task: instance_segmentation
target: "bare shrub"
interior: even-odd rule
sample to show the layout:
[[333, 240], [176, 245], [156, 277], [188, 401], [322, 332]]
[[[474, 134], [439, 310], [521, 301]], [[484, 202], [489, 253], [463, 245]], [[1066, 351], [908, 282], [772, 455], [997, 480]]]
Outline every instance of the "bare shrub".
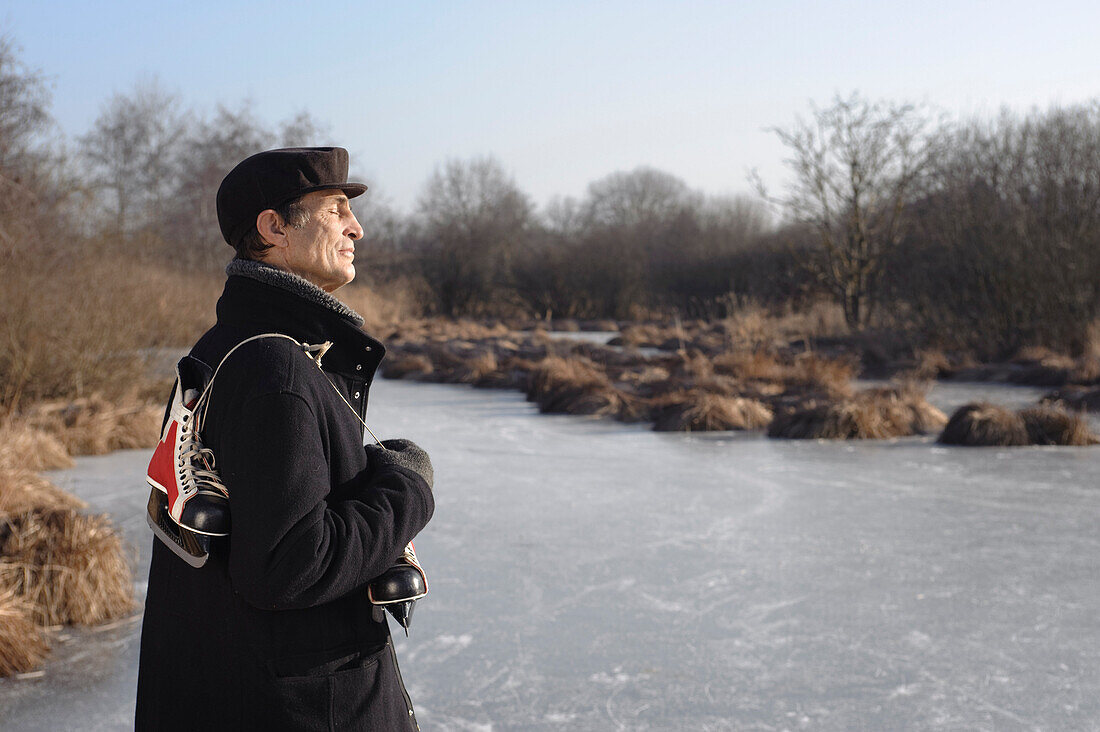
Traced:
[[1031, 444], [1044, 445], [1085, 446], [1097, 444], [1100, 440], [1089, 430], [1086, 420], [1079, 415], [1069, 413], [1062, 409], [1046, 405], [1040, 405], [1021, 410], [1019, 414], [1023, 421]]
[[10, 522], [10, 532], [0, 544], [0, 592], [13, 592], [34, 605], [35, 620], [42, 625], [66, 624], [94, 625], [126, 615], [134, 609], [132, 574], [118, 534], [106, 516], [85, 516], [72, 511], [25, 514]]
[[[87, 255], [76, 252], [62, 258], [6, 260], [0, 264], [6, 287], [0, 288], [0, 311], [7, 316], [0, 321], [0, 406], [13, 412], [22, 401], [81, 397], [98, 391], [110, 400], [131, 391], [144, 377], [146, 356], [151, 348], [175, 347], [194, 341], [214, 320], [214, 305], [223, 280], [212, 275], [176, 272], [119, 255]], [[86, 242], [87, 251], [99, 250], [96, 242]]]
[[770, 422], [773, 415], [771, 409], [761, 402], [745, 398], [719, 395], [698, 390], [669, 395], [660, 400], [661, 406], [655, 409], [655, 420], [654, 429], [658, 431], [711, 431], [764, 429]]
[[[10, 591], [0, 595], [0, 677], [7, 677], [31, 671], [39, 667], [48, 655], [49, 647], [43, 629], [36, 625], [33, 619], [33, 606]], [[0, 558], [0, 566], [4, 562]]]
[[966, 446], [1020, 446], [1029, 444], [1028, 431], [1023, 419], [1020, 415], [1002, 407], [983, 402], [962, 405], [953, 413], [937, 441], [942, 444]]

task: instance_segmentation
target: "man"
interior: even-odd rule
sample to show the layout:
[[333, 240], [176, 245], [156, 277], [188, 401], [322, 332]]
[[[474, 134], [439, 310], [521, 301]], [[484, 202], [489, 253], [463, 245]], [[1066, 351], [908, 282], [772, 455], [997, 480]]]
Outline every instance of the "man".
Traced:
[[[224, 178], [217, 197], [219, 224], [225, 238], [238, 251], [217, 306], [217, 323], [196, 343], [190, 355], [214, 369], [234, 346], [257, 334], [280, 333], [294, 338], [264, 338], [246, 343], [225, 360], [210, 391], [202, 435], [228, 492], [232, 526], [229, 536], [214, 542], [203, 567], [189, 566], [161, 542], [154, 541], [141, 643], [136, 722], [138, 730], [242, 730], [417, 729], [412, 707], [401, 680], [385, 619], [372, 611], [366, 585], [389, 568], [434, 513], [431, 464], [424, 452], [404, 439], [363, 447], [363, 430], [368, 390], [385, 348], [361, 330], [362, 318], [330, 294], [353, 279], [355, 246], [364, 233], [347, 200], [366, 191], [366, 186], [347, 182], [348, 156], [341, 147], [271, 150], [245, 159]], [[294, 341], [315, 345], [331, 341], [320, 367]]]

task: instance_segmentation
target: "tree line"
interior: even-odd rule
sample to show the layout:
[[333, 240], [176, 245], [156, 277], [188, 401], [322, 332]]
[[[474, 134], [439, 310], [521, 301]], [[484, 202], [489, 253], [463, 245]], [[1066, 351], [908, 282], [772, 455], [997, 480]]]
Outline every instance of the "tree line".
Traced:
[[[948, 120], [924, 107], [851, 97], [839, 97], [773, 132], [787, 149], [788, 184], [774, 193], [758, 183], [755, 195], [706, 196], [670, 173], [646, 167], [610, 174], [590, 184], [584, 194], [537, 206], [498, 160], [490, 157], [443, 161], [426, 181], [412, 211], [400, 211], [369, 195], [355, 203], [367, 234], [360, 272], [375, 284], [398, 282], [415, 293], [426, 314], [455, 316], [547, 315], [584, 318], [725, 317], [747, 303], [795, 310], [824, 298], [838, 304], [850, 328], [904, 330], [916, 343], [974, 350], [985, 356], [1005, 355], [1030, 344], [1080, 352], [1090, 345], [1090, 328], [1100, 309], [1100, 103], [1065, 105], [1022, 113], [1006, 111], [991, 119]], [[326, 126], [304, 112], [273, 126], [255, 117], [246, 103], [201, 115], [151, 81], [107, 99], [87, 133], [66, 141], [49, 118], [49, 94], [40, 74], [22, 65], [10, 38], [0, 43], [0, 187], [0, 242], [8, 259], [42, 244], [38, 232], [26, 229], [26, 207], [42, 207], [64, 224], [70, 247], [87, 246], [191, 270], [217, 271], [230, 255], [217, 230], [214, 197], [223, 174], [245, 156], [270, 147], [331, 143]]]

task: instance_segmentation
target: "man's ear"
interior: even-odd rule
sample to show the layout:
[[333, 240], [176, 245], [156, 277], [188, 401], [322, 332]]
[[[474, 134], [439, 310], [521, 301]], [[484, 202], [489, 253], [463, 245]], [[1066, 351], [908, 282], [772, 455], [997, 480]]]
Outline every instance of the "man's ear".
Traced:
[[256, 227], [261, 239], [266, 243], [276, 247], [283, 247], [287, 246], [287, 241], [285, 231], [286, 227], [280, 216], [273, 209], [267, 209], [257, 214]]

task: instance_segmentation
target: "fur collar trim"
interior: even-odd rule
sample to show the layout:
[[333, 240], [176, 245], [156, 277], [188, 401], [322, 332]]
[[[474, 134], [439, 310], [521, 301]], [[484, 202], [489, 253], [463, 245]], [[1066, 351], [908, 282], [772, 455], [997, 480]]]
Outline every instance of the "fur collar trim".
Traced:
[[332, 311], [352, 322], [358, 327], [362, 327], [364, 321], [363, 317], [330, 294], [300, 276], [279, 269], [265, 263], [252, 260], [233, 259], [225, 269], [227, 276], [242, 276], [268, 284], [292, 293]]

